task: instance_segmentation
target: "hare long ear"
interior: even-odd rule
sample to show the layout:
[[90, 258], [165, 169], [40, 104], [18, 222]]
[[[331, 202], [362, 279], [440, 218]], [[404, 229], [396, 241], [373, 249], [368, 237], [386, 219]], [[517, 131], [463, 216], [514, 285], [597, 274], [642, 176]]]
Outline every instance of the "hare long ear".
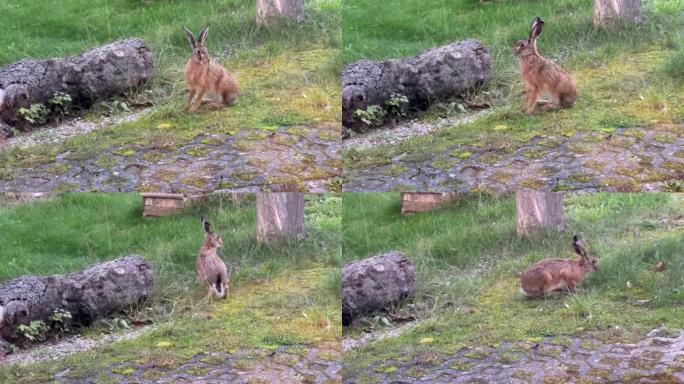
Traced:
[[530, 30], [530, 34], [529, 36], [531, 40], [533, 40], [537, 38], [542, 32], [544, 22], [545, 21], [541, 20], [538, 16], [533, 19]]
[[202, 221], [205, 233], [211, 234], [213, 233], [212, 230], [211, 224], [206, 220], [204, 216], [201, 217], [201, 221]]
[[194, 49], [196, 41], [193, 34], [189, 29], [184, 26], [182, 27], [191, 46]]
[[199, 44], [203, 46], [206, 39], [208, 33], [209, 25], [208, 25], [200, 32], [199, 39]]
[[587, 253], [583, 242], [581, 238], [577, 235], [575, 235], [573, 239], [573, 246], [577, 254], [584, 258], [587, 258]]

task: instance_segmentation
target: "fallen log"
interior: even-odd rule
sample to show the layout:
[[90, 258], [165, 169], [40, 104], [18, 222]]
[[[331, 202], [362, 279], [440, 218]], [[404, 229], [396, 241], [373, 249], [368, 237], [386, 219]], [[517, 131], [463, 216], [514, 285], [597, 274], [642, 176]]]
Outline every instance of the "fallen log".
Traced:
[[118, 95], [147, 83], [154, 77], [154, 65], [153, 54], [149, 46], [141, 39], [133, 38], [118, 41], [107, 45], [92, 48], [78, 55], [68, 57], [45, 60], [24, 59], [0, 68], [0, 120], [11, 127], [24, 128], [29, 125], [18, 113], [19, 109], [26, 108], [39, 103], [49, 109], [51, 101], [57, 94], [66, 94], [72, 99], [67, 106], [86, 110], [96, 101]]
[[88, 324], [98, 317], [121, 311], [145, 301], [154, 293], [154, 271], [142, 256], [132, 255], [93, 265], [81, 271], [65, 275], [44, 276], [25, 276], [14, 279], [0, 285], [0, 356], [10, 352], [10, 344], [17, 336], [15, 331], [18, 326], [37, 320], [45, 321], [58, 310], [68, 311], [75, 323], [84, 325]]
[[489, 82], [491, 75], [491, 63], [489, 51], [483, 44], [475, 40], [464, 40], [444, 46], [433, 48], [419, 55], [407, 58], [382, 61], [363, 60], [345, 66], [342, 73], [343, 91], [343, 126], [359, 131], [365, 127], [354, 116], [355, 111], [373, 105], [385, 107], [385, 102], [395, 95], [404, 95], [408, 100], [409, 108], [423, 110], [433, 102], [464, 95], [468, 92]]
[[416, 291], [416, 277], [413, 265], [402, 252], [391, 251], [345, 265], [342, 272], [343, 302], [342, 317], [343, 325], [349, 325], [353, 318], [377, 311], [385, 311], [393, 305], [410, 296]]

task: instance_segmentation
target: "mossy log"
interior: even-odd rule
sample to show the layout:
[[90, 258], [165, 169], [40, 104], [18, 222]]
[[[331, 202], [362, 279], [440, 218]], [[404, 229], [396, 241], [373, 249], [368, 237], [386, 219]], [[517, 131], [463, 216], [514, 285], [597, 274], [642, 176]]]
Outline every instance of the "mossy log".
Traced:
[[[0, 120], [11, 127], [22, 127], [26, 125], [21, 116], [17, 115], [18, 110], [39, 103], [49, 107], [49, 102], [58, 92], [71, 96], [70, 106], [81, 109], [87, 109], [96, 101], [118, 95], [147, 83], [154, 77], [154, 62], [152, 50], [142, 39], [131, 38], [92, 48], [78, 55], [62, 58], [44, 60], [24, 59], [0, 68]], [[7, 129], [0, 129], [1, 134]]]
[[145, 301], [154, 293], [154, 273], [150, 264], [141, 256], [132, 255], [93, 265], [81, 271], [65, 275], [44, 276], [25, 276], [14, 279], [0, 285], [0, 356], [10, 352], [10, 342], [15, 338], [15, 330], [19, 325], [28, 324], [32, 321], [45, 320], [58, 310], [64, 310], [70, 313], [74, 322], [78, 324], [88, 324], [98, 317], [121, 311]]
[[356, 317], [378, 311], [385, 311], [393, 305], [410, 296], [416, 291], [416, 277], [413, 265], [402, 252], [391, 251], [345, 265], [342, 272], [343, 308], [342, 315], [343, 325], [348, 325]]
[[362, 127], [354, 117], [354, 112], [358, 109], [364, 109], [372, 105], [384, 106], [393, 94], [407, 96], [410, 108], [425, 109], [433, 102], [464, 95], [468, 92], [489, 82], [491, 77], [491, 62], [489, 50], [477, 40], [464, 40], [447, 45], [433, 48], [419, 55], [407, 58], [382, 61], [363, 60], [345, 66], [342, 73], [343, 91], [343, 126], [360, 131]]

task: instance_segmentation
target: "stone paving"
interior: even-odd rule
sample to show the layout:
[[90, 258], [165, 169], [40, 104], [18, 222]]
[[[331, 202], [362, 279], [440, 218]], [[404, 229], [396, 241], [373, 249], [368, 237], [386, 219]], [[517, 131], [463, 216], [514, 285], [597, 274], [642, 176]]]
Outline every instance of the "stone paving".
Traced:
[[483, 384], [502, 383], [560, 384], [565, 383], [684, 383], [684, 330], [672, 330], [658, 329], [649, 333], [647, 338], [634, 344], [605, 341], [590, 334], [579, 337], [547, 337], [538, 343], [528, 342], [506, 342], [497, 347], [465, 348], [458, 351], [452, 356], [444, 356], [430, 352], [402, 359], [380, 361], [360, 371], [345, 365], [344, 383], [368, 384], [372, 383], [397, 384], [424, 383], [479, 383]]
[[618, 128], [612, 133], [599, 131], [575, 133], [569, 137], [563, 136], [534, 137], [523, 145], [507, 144], [472, 146], [456, 146], [425, 155], [403, 153], [391, 159], [390, 163], [365, 169], [345, 168], [345, 191], [483, 191], [506, 192], [524, 188], [545, 190], [606, 191], [636, 191], [667, 190], [667, 182], [684, 181], [684, 125], [661, 124], [649, 129], [640, 127]]
[[100, 191], [109, 192], [124, 191], [193, 193], [220, 190], [248, 191], [269, 190], [292, 190], [318, 192], [334, 189], [335, 179], [341, 177], [341, 161], [337, 153], [341, 143], [338, 123], [315, 127], [307, 126], [282, 127], [275, 132], [256, 130], [241, 130], [235, 133], [200, 135], [181, 145], [176, 145], [172, 140], [161, 137], [150, 139], [148, 145], [135, 145], [115, 146], [93, 157], [81, 158], [68, 152], [57, 155], [55, 162], [39, 165], [31, 169], [0, 169], [0, 191], [26, 192], [49, 191]]
[[179, 363], [170, 358], [159, 357], [148, 363], [142, 364], [130, 362], [116, 363], [103, 370], [81, 371], [66, 370], [56, 374], [53, 383], [134, 383], [138, 384], [157, 383], [186, 383], [201, 384], [218, 383], [253, 384], [293, 384], [297, 383], [316, 384], [342, 383], [339, 347], [331, 345], [317, 347], [299, 346], [283, 346], [274, 351], [262, 349], [242, 349], [232, 353], [205, 353], [197, 354], [187, 361]]

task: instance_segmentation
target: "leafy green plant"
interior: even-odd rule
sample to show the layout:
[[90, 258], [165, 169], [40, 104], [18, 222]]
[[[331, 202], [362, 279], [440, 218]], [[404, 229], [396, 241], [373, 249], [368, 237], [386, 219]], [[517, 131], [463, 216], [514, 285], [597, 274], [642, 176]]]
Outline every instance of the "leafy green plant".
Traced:
[[130, 112], [131, 110], [127, 103], [121, 100], [114, 100], [102, 102], [102, 106], [106, 109], [106, 114], [111, 116], [117, 114]]
[[131, 328], [131, 326], [128, 320], [124, 318], [118, 317], [112, 317], [114, 318], [102, 319], [102, 324], [104, 324], [107, 328], [110, 333], [115, 332], [121, 330], [127, 330]]
[[29, 108], [20, 108], [17, 113], [21, 117], [26, 121], [33, 125], [39, 125], [47, 123], [51, 118], [56, 119], [61, 119], [62, 117], [70, 115], [71, 111], [70, 104], [72, 100], [69, 94], [61, 92], [56, 92], [48, 101], [48, 105], [41, 103], [32, 104]]
[[375, 125], [379, 125], [383, 122], [386, 115], [386, 111], [382, 107], [378, 105], [371, 105], [363, 109], [358, 109], [354, 111], [354, 116], [359, 119], [362, 123], [368, 127]]
[[408, 109], [409, 102], [408, 98], [404, 95], [395, 93], [392, 93], [389, 99], [384, 102], [387, 108], [387, 112], [389, 115], [402, 117], [406, 116]]
[[63, 92], [57, 92], [49, 99], [48, 103], [50, 106], [51, 114], [54, 116], [59, 118], [70, 115], [71, 111], [71, 107], [70, 104], [72, 100], [71, 96]]
[[32, 124], [42, 124], [46, 123], [50, 112], [48, 108], [42, 103], [37, 103], [32, 105], [28, 108], [20, 108], [18, 111], [18, 115], [22, 117], [25, 120]]
[[51, 321], [50, 328], [57, 330], [62, 333], [70, 331], [70, 321], [72, 317], [71, 313], [63, 309], [59, 308], [54, 311], [47, 319]]
[[463, 104], [453, 101], [446, 103], [439, 103], [435, 105], [436, 109], [439, 111], [440, 115], [447, 116], [452, 115], [456, 113], [465, 113], [468, 111]]
[[45, 340], [49, 328], [44, 321], [40, 320], [31, 321], [28, 325], [22, 324], [17, 327], [17, 331], [21, 333], [25, 338], [31, 341], [41, 341]]

